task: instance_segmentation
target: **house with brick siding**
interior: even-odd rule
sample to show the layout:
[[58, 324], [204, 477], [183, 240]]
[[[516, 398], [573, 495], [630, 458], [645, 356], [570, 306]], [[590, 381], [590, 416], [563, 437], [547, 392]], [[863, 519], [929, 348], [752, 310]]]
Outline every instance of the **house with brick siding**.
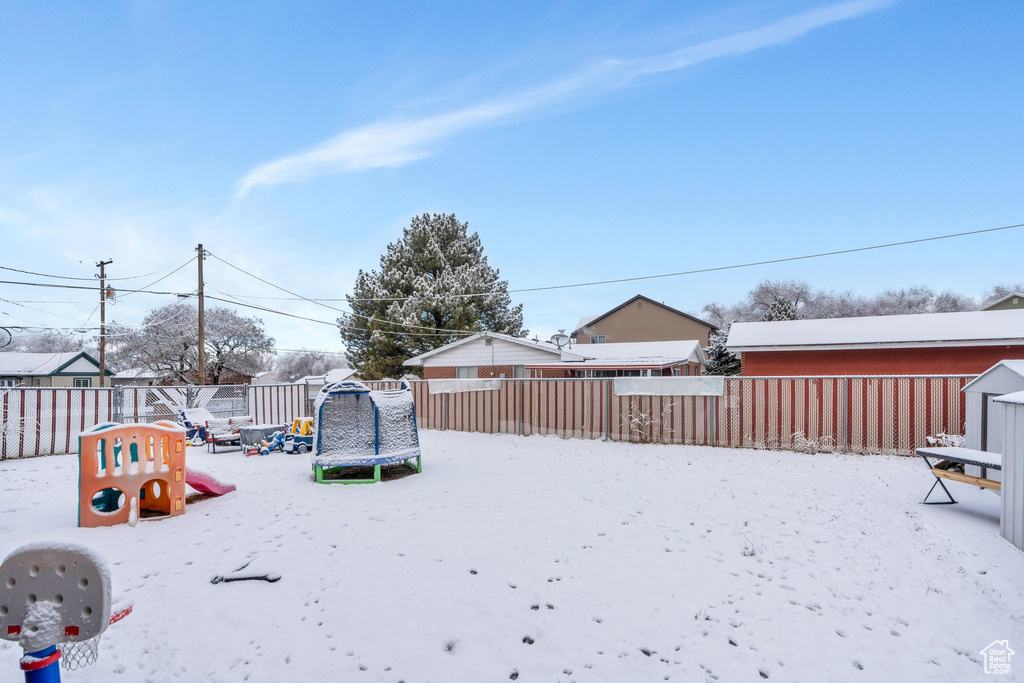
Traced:
[[557, 347], [552, 343], [513, 337], [491, 332], [482, 332], [414, 357], [405, 362], [406, 367], [422, 367], [424, 379], [489, 378], [569, 378], [631, 376], [680, 376], [699, 375], [706, 360], [698, 340], [683, 340], [635, 343], [628, 343]]
[[740, 355], [743, 375], [756, 376], [979, 374], [1004, 359], [1024, 359], [1024, 309], [959, 312], [784, 321], [733, 323], [726, 343], [729, 350]]

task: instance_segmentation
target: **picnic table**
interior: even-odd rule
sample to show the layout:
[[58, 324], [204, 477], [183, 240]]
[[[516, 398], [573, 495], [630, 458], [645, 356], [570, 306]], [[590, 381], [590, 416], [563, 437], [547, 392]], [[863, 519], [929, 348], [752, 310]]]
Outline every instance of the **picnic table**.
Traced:
[[[988, 478], [988, 470], [1002, 471], [1002, 458], [1001, 454], [959, 447], [928, 447], [915, 450], [918, 456], [922, 457], [935, 478], [935, 482], [922, 502], [926, 504], [955, 504], [955, 501], [942, 481], [944, 479], [970, 484], [985, 489], [1001, 491], [1001, 482]], [[982, 476], [977, 477], [949, 469], [954, 465], [970, 465], [980, 467]], [[941, 487], [950, 500], [931, 502], [927, 501], [937, 484]]]

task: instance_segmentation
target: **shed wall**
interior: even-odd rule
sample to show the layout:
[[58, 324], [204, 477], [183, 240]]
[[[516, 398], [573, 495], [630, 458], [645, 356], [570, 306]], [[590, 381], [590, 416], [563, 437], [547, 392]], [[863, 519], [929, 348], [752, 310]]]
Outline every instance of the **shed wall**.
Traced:
[[1024, 405], [1014, 404], [1002, 404], [1004, 409], [1004, 444], [1002, 502], [1002, 510], [1000, 527], [1002, 536], [1024, 551]]
[[747, 376], [875, 375], [962, 374], [980, 374], [1003, 359], [1024, 359], [1024, 346], [998, 345], [994, 346], [854, 349], [772, 351], [743, 351], [743, 374]]

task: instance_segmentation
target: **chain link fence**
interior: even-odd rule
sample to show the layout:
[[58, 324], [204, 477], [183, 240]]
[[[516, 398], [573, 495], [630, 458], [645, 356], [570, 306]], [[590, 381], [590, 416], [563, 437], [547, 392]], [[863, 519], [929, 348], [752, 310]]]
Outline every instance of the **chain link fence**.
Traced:
[[[911, 455], [930, 435], [965, 433], [966, 405], [961, 389], [975, 376], [726, 377], [723, 396], [616, 396], [612, 379], [503, 379], [498, 390], [430, 394], [428, 381], [411, 382], [420, 428], [506, 434], [539, 435], [645, 443], [678, 444], [811, 452], [843, 452]], [[368, 382], [371, 388], [394, 388], [392, 384]]]
[[160, 420], [177, 421], [183, 409], [204, 408], [217, 418], [250, 415], [248, 386], [244, 385], [218, 385], [214, 386], [171, 386], [115, 387], [116, 421], [128, 423], [150, 423]]
[[[428, 381], [411, 381], [419, 428], [500, 434], [539, 435], [632, 442], [828, 452], [911, 454], [931, 435], [964, 433], [966, 406], [961, 390], [974, 376], [744, 377], [726, 378], [722, 396], [617, 396], [611, 379], [502, 379], [497, 390], [431, 393]], [[100, 422], [150, 423], [159, 420], [176, 420], [184, 408], [205, 408], [216, 417], [252, 416], [258, 424], [289, 424], [295, 417], [312, 416], [312, 402], [305, 385], [260, 385], [85, 388], [7, 388], [0, 395], [3, 421], [0, 433], [0, 459], [76, 451], [78, 432]], [[366, 382], [373, 389], [397, 389], [398, 382]]]

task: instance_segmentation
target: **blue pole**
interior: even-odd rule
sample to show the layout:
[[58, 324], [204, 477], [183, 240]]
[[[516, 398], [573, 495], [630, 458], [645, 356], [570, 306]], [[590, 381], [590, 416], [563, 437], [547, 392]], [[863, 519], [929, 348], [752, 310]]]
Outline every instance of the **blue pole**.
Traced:
[[[29, 670], [25, 669], [26, 664], [22, 663], [25, 679], [25, 683], [60, 683], [60, 675], [59, 656], [54, 658], [51, 662], [40, 668]], [[57, 653], [57, 648], [55, 644], [49, 647], [35, 652], [25, 653], [27, 657], [31, 657], [37, 660], [43, 660], [48, 658]]]

